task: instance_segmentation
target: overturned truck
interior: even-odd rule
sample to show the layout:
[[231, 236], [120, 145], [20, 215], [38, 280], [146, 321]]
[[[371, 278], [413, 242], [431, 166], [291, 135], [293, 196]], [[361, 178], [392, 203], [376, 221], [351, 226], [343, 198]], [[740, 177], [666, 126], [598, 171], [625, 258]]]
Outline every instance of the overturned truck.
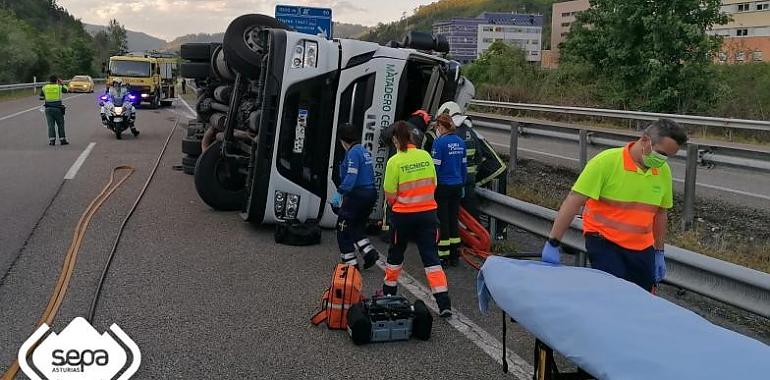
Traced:
[[[446, 39], [412, 31], [401, 43], [392, 42], [384, 46], [368, 42], [344, 39], [331, 40], [292, 31], [271, 17], [260, 15], [244, 15], [234, 20], [228, 27], [222, 44], [188, 44], [182, 46], [182, 76], [194, 79], [200, 88], [197, 110], [200, 124], [193, 123], [183, 144], [198, 155], [187, 156], [186, 168], [194, 161], [195, 186], [202, 200], [213, 208], [221, 210], [240, 210], [243, 219], [256, 223], [274, 223], [286, 220], [318, 219], [323, 226], [333, 226], [336, 219], [327, 200], [334, 194], [337, 164], [344, 158], [344, 151], [337, 141], [337, 127], [345, 122], [360, 127], [361, 141], [372, 153], [375, 163], [375, 175], [380, 193], [386, 162], [392, 151], [381, 139], [381, 132], [395, 121], [407, 119], [414, 110], [423, 109], [433, 114], [444, 101], [472, 98], [472, 85], [460, 75], [459, 64], [434, 55], [448, 50]], [[383, 202], [372, 210], [371, 219], [380, 220], [383, 214]], [[202, 149], [192, 147], [199, 138]]]

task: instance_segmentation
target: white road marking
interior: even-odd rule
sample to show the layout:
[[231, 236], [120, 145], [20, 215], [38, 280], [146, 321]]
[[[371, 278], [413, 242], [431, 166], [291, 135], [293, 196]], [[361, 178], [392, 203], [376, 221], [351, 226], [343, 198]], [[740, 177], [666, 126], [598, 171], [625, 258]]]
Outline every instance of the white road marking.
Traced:
[[[467, 317], [455, 309], [453, 309], [453, 317], [444, 320], [471, 341], [494, 360], [502, 366], [502, 343], [495, 338]], [[434, 313], [438, 314], [438, 307], [430, 290], [419, 282], [403, 269], [397, 282], [411, 293], [418, 299], [422, 300]], [[509, 366], [509, 372], [516, 378], [521, 380], [530, 379], [535, 369], [525, 360], [508, 348], [506, 355]], [[384, 271], [385, 269], [385, 264], [382, 258], [377, 263], [378, 267]]]
[[[0, 117], [0, 121], [6, 120], [26, 113], [29, 112], [40, 109], [43, 105], [38, 105], [38, 106], [14, 113], [6, 116]], [[83, 95], [85, 94], [77, 94], [79, 95], [75, 95], [68, 97], [64, 98], [63, 101], [66, 101]]]
[[188, 115], [187, 116], [187, 117], [192, 119], [196, 118], [197, 112], [181, 97], [177, 98], [182, 102], [191, 113], [192, 116]]
[[95, 144], [94, 142], [91, 142], [80, 155], [67, 172], [64, 177], [64, 180], [70, 180], [74, 179], [78, 172], [80, 168], [90, 154]]
[[[770, 200], [770, 196], [740, 190], [731, 188], [708, 184], [700, 182], [696, 182], [697, 186], [714, 190], [730, 193], [766, 200]], [[533, 150], [519, 147], [518, 150], [524, 152], [539, 155], [560, 159], [568, 161], [579, 162], [579, 159]], [[509, 149], [508, 144], [490, 143], [495, 147], [503, 149]], [[684, 183], [684, 179], [674, 177], [673, 181], [680, 183]]]

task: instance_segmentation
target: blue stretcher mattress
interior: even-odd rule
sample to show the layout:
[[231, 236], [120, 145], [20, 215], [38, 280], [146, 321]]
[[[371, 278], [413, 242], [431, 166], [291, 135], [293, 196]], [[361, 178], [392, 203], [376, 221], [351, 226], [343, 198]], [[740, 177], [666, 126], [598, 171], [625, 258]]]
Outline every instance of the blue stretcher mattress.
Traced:
[[753, 339], [715, 325], [696, 314], [664, 299], [650, 294], [634, 284], [595, 269], [552, 265], [539, 262], [489, 257], [479, 272], [477, 286], [479, 305], [482, 312], [487, 312], [490, 299], [521, 325], [543, 342], [598, 379], [648, 380], [717, 379], [770, 379], [770, 346]]

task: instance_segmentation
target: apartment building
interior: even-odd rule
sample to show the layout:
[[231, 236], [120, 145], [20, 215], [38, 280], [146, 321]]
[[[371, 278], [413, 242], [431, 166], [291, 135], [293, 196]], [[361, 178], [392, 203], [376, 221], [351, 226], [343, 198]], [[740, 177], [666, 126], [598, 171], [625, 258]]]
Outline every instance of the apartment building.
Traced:
[[721, 11], [729, 15], [733, 18], [728, 24], [715, 26], [709, 33], [722, 36], [724, 40], [722, 47], [716, 58], [716, 62], [725, 63], [757, 62], [770, 60], [770, 1], [722, 0]]
[[498, 40], [520, 47], [526, 51], [528, 60], [535, 62], [540, 60], [540, 47], [542, 43], [542, 36], [543, 16], [534, 14], [523, 14], [500, 12], [485, 12], [474, 18], [456, 18], [445, 21], [433, 23], [433, 34], [442, 34], [446, 36], [450, 45], [450, 54], [452, 58], [464, 64], [472, 62], [493, 43]]
[[589, 0], [576, 0], [552, 4], [552, 26], [551, 33], [550, 50], [546, 50], [542, 52], [542, 67], [553, 68], [558, 67], [559, 53], [559, 46], [566, 38], [572, 25], [576, 20], [576, 15], [581, 12], [587, 10], [590, 6]]

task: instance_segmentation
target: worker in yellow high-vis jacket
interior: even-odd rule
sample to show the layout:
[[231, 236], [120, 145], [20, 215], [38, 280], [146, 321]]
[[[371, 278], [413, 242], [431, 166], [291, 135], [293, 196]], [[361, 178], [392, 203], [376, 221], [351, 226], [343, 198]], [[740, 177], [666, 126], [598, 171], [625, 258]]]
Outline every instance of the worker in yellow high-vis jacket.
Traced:
[[391, 228], [391, 242], [388, 254], [383, 289], [385, 295], [394, 295], [397, 291], [397, 283], [401, 270], [408, 241], [413, 240], [416, 244], [423, 263], [427, 281], [439, 308], [439, 315], [446, 318], [452, 315], [447, 279], [437, 253], [437, 204], [434, 198], [437, 181], [436, 172], [432, 157], [428, 152], [417, 148], [412, 140], [411, 128], [405, 121], [399, 121], [395, 125], [392, 141], [398, 152], [387, 161], [383, 189], [391, 209], [389, 220]]
[[68, 92], [67, 87], [63, 85], [57, 76], [53, 75], [49, 79], [49, 83], [43, 86], [40, 93], [40, 99], [45, 101], [44, 106], [48, 129], [49, 145], [54, 146], [57, 136], [57, 126], [58, 128], [58, 137], [61, 145], [68, 145], [65, 132], [64, 120], [65, 108], [62, 102], [62, 93]]

